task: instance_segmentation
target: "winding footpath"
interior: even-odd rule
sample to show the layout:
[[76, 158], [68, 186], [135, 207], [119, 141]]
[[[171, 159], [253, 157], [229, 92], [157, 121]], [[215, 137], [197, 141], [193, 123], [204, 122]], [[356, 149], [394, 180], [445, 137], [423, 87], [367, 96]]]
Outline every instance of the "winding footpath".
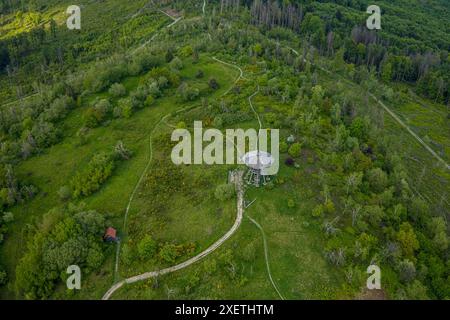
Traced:
[[237, 231], [241, 224], [244, 210], [244, 193], [243, 178], [242, 180], [243, 172], [238, 170], [234, 176], [234, 182], [236, 186], [237, 196], [237, 217], [231, 229], [222, 237], [211, 246], [196, 256], [180, 264], [161, 270], [144, 273], [121, 281], [113, 285], [105, 294], [101, 300], [108, 300], [114, 292], [124, 285], [133, 283], [151, 278], [153, 278], [183, 269], [199, 261], [216, 250], [225, 242]]
[[240, 74], [233, 84], [223, 95], [224, 96], [228, 94], [233, 88], [237, 83], [240, 79], [248, 80], [245, 76], [244, 78], [244, 73], [242, 69], [238, 66], [234, 64], [226, 62], [215, 57], [212, 59], [220, 63], [234, 68], [238, 70], [239, 70]]
[[262, 128], [262, 123], [260, 119], [259, 115], [256, 111], [253, 105], [252, 101], [253, 97], [254, 97], [258, 94], [260, 90], [259, 85], [257, 91], [248, 98], [248, 103], [249, 101], [250, 106], [256, 117], [259, 124], [259, 130], [263, 129]]
[[279, 289], [273, 279], [272, 276], [270, 268], [269, 259], [269, 255], [267, 241], [265, 233], [261, 225], [256, 221], [248, 215], [245, 216], [255, 225], [261, 232], [263, 239], [264, 250], [266, 266], [267, 272], [271, 283], [281, 300], [285, 300], [284, 296], [281, 294]]
[[[174, 272], [187, 267], [197, 262], [216, 250], [236, 232], [241, 224], [244, 210], [244, 188], [242, 180], [243, 172], [239, 172], [236, 177], [235, 182], [237, 193], [237, 216], [235, 222], [229, 231], [211, 246], [196, 256], [180, 264], [161, 270], [144, 273], [115, 283], [105, 294], [102, 298], [102, 300], [108, 300], [112, 295], [116, 291], [124, 285]], [[153, 157], [152, 138], [153, 134], [158, 126], [163, 122], [165, 123], [167, 118], [173, 114], [167, 114], [161, 118], [150, 133], [149, 142], [149, 146], [150, 150], [149, 154], [149, 158], [145, 167], [129, 199], [126, 209], [124, 219], [123, 230], [126, 229], [127, 220], [130, 208], [135, 195], [152, 162]], [[235, 65], [223, 61], [214, 57], [213, 60], [238, 69], [241, 72], [237, 79], [230, 88], [223, 95], [227, 94], [233, 87], [236, 82], [243, 78], [243, 72], [241, 68]], [[121, 244], [119, 240], [117, 247], [115, 266], [114, 279], [117, 280], [119, 267], [120, 249]], [[193, 107], [188, 107], [177, 111], [174, 113], [176, 114]]]
[[[267, 239], [264, 230], [261, 225], [247, 214], [246, 216], [261, 232], [263, 239], [264, 250], [266, 267], [269, 279], [273, 287], [277, 293], [281, 300], [285, 300], [278, 287], [273, 279], [270, 267], [269, 258], [269, 252], [268, 248]], [[248, 99], [250, 106], [258, 121], [259, 125], [259, 130], [263, 129], [262, 128], [262, 123], [259, 115], [256, 111], [253, 105], [252, 99], [260, 92], [259, 84], [256, 92], [251, 95]]]
[[[158, 122], [153, 129], [150, 134], [149, 141], [149, 156], [145, 167], [129, 198], [125, 212], [123, 224], [123, 230], [126, 230], [128, 217], [132, 202], [135, 196], [135, 195], [139, 188], [152, 162], [153, 158], [153, 153], [152, 138], [155, 131], [159, 124], [165, 121], [166, 118], [170, 116], [170, 114], [168, 114], [163, 117]], [[119, 265], [120, 251], [121, 241], [118, 241], [117, 244], [116, 258], [115, 263], [114, 277], [116, 280], [118, 275]]]
[[[243, 171], [239, 170], [232, 173], [231, 181], [235, 184], [237, 199], [237, 215], [234, 223], [229, 231], [212, 245], [197, 255], [180, 264], [160, 270], [151, 271], [122, 280], [114, 284], [103, 296], [101, 300], [109, 300], [114, 293], [124, 285], [157, 277], [183, 269], [201, 260], [216, 250], [226, 242], [239, 228], [242, 222], [245, 207], [244, 202], [244, 198], [245, 190], [243, 180]], [[135, 195], [143, 179], [151, 164], [153, 158], [152, 137], [154, 132], [161, 122], [166, 123], [166, 119], [172, 114], [167, 114], [157, 123], [150, 134], [149, 141], [150, 152], [148, 161], [129, 199], [126, 210], [124, 220], [124, 229], [125, 231], [129, 211]], [[281, 299], [284, 299], [273, 280], [270, 270], [268, 258], [268, 251], [266, 238], [262, 227], [254, 220], [248, 217], [262, 232], [263, 236], [264, 246], [266, 261], [266, 265], [270, 280]], [[240, 73], [233, 84], [222, 96], [228, 94], [240, 79], [245, 79], [243, 70], [239, 66], [221, 60], [213, 56], [214, 60], [225, 65], [238, 69]], [[253, 105], [252, 98], [259, 93], [259, 85], [258, 90], [248, 98], [250, 106], [255, 114], [259, 124], [259, 129], [263, 128], [260, 118]], [[117, 279], [120, 253], [120, 242], [118, 242], [115, 266], [115, 271], [114, 278]], [[206, 0], [204, 0], [203, 9], [205, 13]], [[181, 19], [181, 17], [174, 21], [169, 27]], [[176, 113], [182, 112], [185, 109], [174, 112]]]

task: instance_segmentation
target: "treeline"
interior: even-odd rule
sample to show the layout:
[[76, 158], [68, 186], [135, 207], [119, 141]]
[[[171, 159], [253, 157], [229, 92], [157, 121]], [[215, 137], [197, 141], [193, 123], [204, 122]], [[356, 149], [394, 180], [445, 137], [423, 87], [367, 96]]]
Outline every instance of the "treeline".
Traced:
[[267, 26], [271, 28], [276, 27], [283, 27], [292, 29], [298, 31], [304, 15], [302, 6], [298, 6], [289, 2], [284, 2], [280, 3], [276, 1], [255, 0], [251, 5], [250, 12], [252, 18], [252, 22], [258, 25]]
[[352, 38], [346, 40], [344, 45], [345, 49], [345, 53], [344, 57], [347, 63], [352, 63], [356, 65], [366, 65], [369, 69], [374, 68], [381, 79], [386, 82], [397, 81], [416, 83], [418, 93], [428, 98], [441, 103], [448, 103], [450, 96], [450, 57], [447, 51], [434, 52], [430, 51], [423, 53], [418, 52], [407, 55], [392, 54], [390, 49], [381, 44], [378, 36], [363, 27], [357, 27], [352, 30]]
[[[114, 4], [114, 0], [105, 4], [105, 10], [98, 13], [100, 18], [111, 22], [110, 27], [105, 31], [103, 24], [85, 18], [83, 24], [83, 32], [68, 30], [65, 23], [58, 23], [48, 15], [57, 1], [42, 1], [38, 0], [36, 5], [31, 5], [31, 1], [25, 5], [13, 10], [14, 14], [8, 15], [7, 24], [20, 26], [17, 31], [0, 40], [0, 81], [5, 84], [0, 93], [5, 98], [19, 98], [32, 92], [34, 83], [43, 82], [49, 84], [57, 81], [54, 74], [63, 74], [83, 64], [110, 56], [110, 52], [124, 52], [141, 41], [144, 36], [141, 30], [148, 26], [158, 29], [158, 24], [165, 24], [165, 18], [159, 14], [148, 11], [141, 11], [137, 16], [127, 13], [111, 16], [111, 8]], [[131, 10], [139, 5], [134, 4], [126, 7]], [[90, 6], [86, 6], [85, 11], [92, 10]], [[122, 20], [127, 17], [126, 23]]]
[[[293, 1], [256, 0], [242, 2], [248, 8], [252, 23], [265, 28], [274, 35], [278, 32], [279, 39], [286, 40], [281, 28], [288, 28], [301, 34], [307, 42], [318, 48], [320, 53], [326, 55], [332, 55], [340, 49], [344, 49], [345, 53], [344, 57], [346, 62], [360, 66], [365, 66], [369, 69], [375, 69], [379, 78], [385, 81], [398, 81], [416, 84], [416, 91], [423, 96], [440, 103], [448, 104], [450, 97], [450, 58], [448, 52], [450, 48], [450, 39], [447, 33], [442, 34], [439, 25], [433, 24], [427, 20], [440, 14], [441, 10], [438, 3], [434, 3], [430, 11], [419, 10], [418, 17], [412, 16], [402, 4], [382, 4], [387, 12], [383, 17], [383, 21], [390, 27], [388, 31], [372, 31], [367, 29], [365, 25], [368, 15], [365, 11], [369, 5], [367, 1], [322, 1], [318, 2], [308, 1]], [[402, 32], [406, 23], [413, 23], [415, 36]], [[416, 29], [416, 23], [424, 23], [431, 34], [425, 34], [420, 30]], [[236, 4], [232, 1], [225, 1], [226, 7], [234, 13]], [[414, 20], [412, 22], [395, 16], [397, 12]], [[437, 40], [430, 43], [430, 36]], [[411, 37], [415, 38], [412, 45]]]

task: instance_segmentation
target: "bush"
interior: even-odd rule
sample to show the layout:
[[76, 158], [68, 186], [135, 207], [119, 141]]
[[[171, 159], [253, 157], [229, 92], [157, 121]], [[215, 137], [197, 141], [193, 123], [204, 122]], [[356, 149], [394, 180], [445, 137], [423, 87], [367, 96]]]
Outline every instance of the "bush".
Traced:
[[219, 89], [220, 85], [219, 84], [215, 78], [210, 78], [208, 82], [209, 88], [213, 89], [211, 90], [215, 90]]
[[3, 222], [6, 223], [10, 223], [14, 221], [14, 214], [11, 212], [4, 212], [2, 218]]
[[113, 117], [116, 118], [121, 118], [123, 116], [123, 112], [121, 107], [120, 106], [116, 106], [115, 108], [114, 106], [113, 113]]
[[183, 121], [181, 121], [177, 123], [176, 128], [179, 129], [186, 129], [187, 127], [185, 122]]
[[195, 77], [198, 79], [203, 78], [204, 76], [204, 72], [202, 70], [198, 70], [196, 73]]
[[72, 192], [69, 186], [64, 186], [60, 188], [58, 192], [58, 196], [59, 196], [61, 200], [66, 201], [70, 199], [71, 198]]
[[290, 158], [288, 158], [285, 160], [285, 164], [288, 166], [293, 166], [295, 164], [295, 160], [289, 157]]
[[213, 122], [213, 126], [216, 128], [222, 128], [223, 124], [223, 118], [219, 115], [218, 115], [214, 117]]
[[115, 98], [117, 98], [125, 96], [127, 94], [127, 90], [126, 89], [122, 84], [118, 83], [114, 83], [110, 88], [109, 90], [109, 94]]
[[183, 62], [177, 57], [175, 57], [170, 63], [170, 67], [176, 70], [181, 70], [183, 67]]
[[164, 89], [168, 87], [169, 85], [169, 80], [164, 76], [160, 76], [157, 81], [158, 86], [160, 89]]
[[93, 128], [97, 126], [104, 121], [105, 118], [107, 114], [111, 111], [112, 107], [111, 103], [107, 99], [103, 99], [99, 101], [94, 105], [95, 106], [89, 108], [86, 113], [85, 116], [85, 126], [89, 128]]
[[384, 191], [388, 184], [388, 177], [386, 173], [381, 169], [379, 168], [374, 168], [376, 169], [371, 169], [367, 174], [367, 179], [369, 183], [371, 188], [375, 193], [379, 193], [383, 191]]
[[129, 160], [132, 156], [133, 155], [132, 151], [131, 151], [127, 149], [122, 141], [118, 141], [115, 146], [114, 149], [114, 153], [116, 157], [116, 159], [127, 160]]
[[103, 153], [99, 153], [93, 157], [89, 163], [87, 168], [84, 172], [78, 173], [75, 176], [71, 181], [71, 185], [73, 192], [73, 197], [78, 198], [82, 196], [89, 196], [100, 188], [102, 183], [111, 175], [114, 167], [114, 163], [113, 158], [111, 154]]
[[[121, 110], [120, 115], [125, 118], [130, 118], [133, 113], [133, 108], [131, 100], [128, 98], [123, 98], [125, 99], [120, 99], [118, 102], [118, 106]], [[117, 114], [120, 112], [116, 111], [113, 113]]]
[[295, 143], [291, 145], [288, 152], [289, 154], [290, 155], [295, 158], [299, 157], [301, 154], [301, 147], [300, 143]]
[[112, 106], [109, 100], [107, 99], [102, 99], [95, 104], [95, 109], [99, 110], [101, 113], [106, 114], [110, 112], [111, 112]]
[[291, 199], [289, 199], [287, 203], [288, 208], [294, 208], [296, 205], [295, 200]]
[[128, 265], [135, 261], [135, 253], [132, 247], [127, 243], [125, 243], [122, 248], [122, 251], [120, 257], [123, 264]]
[[399, 277], [402, 282], [407, 283], [411, 281], [415, 278], [416, 273], [416, 269], [414, 263], [406, 259], [399, 263], [397, 269], [398, 269]]
[[157, 244], [155, 240], [149, 235], [146, 235], [139, 243], [137, 249], [138, 249], [138, 253], [141, 259], [148, 259], [153, 257], [156, 252], [157, 248]]
[[323, 214], [324, 210], [323, 205], [319, 205], [314, 208], [312, 213], [313, 217], [321, 217]]
[[190, 87], [187, 83], [182, 83], [179, 87], [177, 91], [178, 96], [180, 97], [182, 101], [186, 102], [195, 100], [199, 95], [200, 91], [196, 88], [194, 88]]
[[159, 253], [159, 257], [165, 262], [170, 263], [174, 263], [176, 260], [178, 256], [178, 251], [176, 246], [172, 244], [165, 244], [161, 249]]
[[148, 86], [148, 94], [150, 94], [154, 99], [161, 97], [162, 94], [158, 84], [156, 81], [152, 83]]

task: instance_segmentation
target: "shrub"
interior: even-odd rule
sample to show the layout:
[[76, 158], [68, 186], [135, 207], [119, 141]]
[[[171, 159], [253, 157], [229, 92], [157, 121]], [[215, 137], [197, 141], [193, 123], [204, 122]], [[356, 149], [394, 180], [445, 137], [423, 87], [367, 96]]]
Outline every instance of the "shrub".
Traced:
[[187, 127], [185, 122], [183, 121], [181, 121], [177, 123], [176, 128], [179, 129], [186, 129]]
[[122, 248], [122, 251], [120, 257], [122, 262], [126, 265], [130, 265], [133, 261], [134, 263], [135, 253], [132, 247], [127, 243], [125, 243]]
[[289, 154], [290, 155], [295, 158], [299, 157], [301, 153], [301, 147], [300, 143], [295, 143], [291, 145], [288, 152]]
[[102, 99], [95, 104], [95, 109], [99, 110], [101, 113], [106, 114], [110, 112], [111, 112], [112, 106], [109, 100], [107, 99]]
[[[123, 98], [125, 99], [120, 99], [118, 102], [118, 106], [121, 110], [121, 116], [125, 118], [130, 118], [133, 113], [133, 109], [131, 100], [128, 98]], [[118, 111], [114, 113], [118, 115]]]
[[198, 70], [196, 73], [195, 77], [198, 79], [203, 78], [204, 76], [204, 72], [202, 70]]
[[181, 70], [183, 67], [183, 62], [177, 57], [175, 57], [170, 63], [170, 67], [176, 70]]
[[165, 262], [170, 263], [174, 263], [178, 256], [178, 251], [176, 246], [172, 244], [165, 244], [161, 249], [159, 253], [159, 257]]
[[289, 199], [287, 203], [288, 208], [294, 208], [296, 205], [295, 200], [291, 199]]
[[73, 191], [73, 197], [77, 198], [81, 196], [88, 196], [98, 190], [103, 182], [111, 175], [114, 167], [114, 163], [113, 158], [111, 154], [103, 153], [99, 153], [92, 158], [88, 165], [87, 169], [83, 172], [77, 173], [71, 182], [71, 186]]
[[223, 118], [219, 115], [218, 115], [214, 117], [213, 122], [213, 126], [216, 128], [221, 128], [223, 125]]
[[148, 87], [148, 94], [150, 94], [154, 99], [161, 97], [162, 94], [159, 87], [158, 82], [154, 81], [156, 82], [151, 83]]
[[213, 90], [215, 90], [219, 89], [220, 85], [219, 84], [215, 78], [210, 78], [208, 82], [209, 87]]
[[163, 89], [167, 88], [169, 84], [169, 80], [164, 76], [160, 76], [157, 81], [158, 87], [162, 89]]
[[132, 156], [132, 152], [126, 148], [123, 142], [122, 141], [118, 141], [115, 146], [114, 149], [114, 154], [115, 154], [117, 158], [124, 160], [129, 160]]
[[72, 192], [69, 186], [62, 186], [58, 191], [58, 196], [59, 196], [61, 200], [66, 201], [70, 199], [72, 194]]
[[402, 282], [407, 283], [411, 281], [415, 278], [416, 272], [415, 264], [407, 259], [404, 260], [399, 262], [398, 266], [397, 267], [399, 273], [399, 277]]
[[156, 252], [157, 248], [157, 244], [155, 240], [149, 235], [145, 235], [143, 239], [139, 242], [138, 247], [137, 246], [138, 253], [141, 259], [145, 259], [152, 258]]
[[114, 106], [113, 113], [113, 117], [115, 118], [119, 118], [123, 116], [122, 108], [118, 106], [116, 106], [115, 108]]
[[115, 98], [117, 98], [125, 96], [127, 94], [127, 90], [126, 89], [122, 84], [118, 83], [114, 83], [110, 88], [109, 90], [109, 94]]
[[335, 212], [335, 206], [332, 200], [328, 199], [323, 206], [323, 209], [325, 213], [331, 214]]
[[323, 214], [324, 210], [323, 205], [319, 204], [321, 205], [318, 205], [314, 208], [312, 213], [313, 217], [321, 217]]
[[103, 100], [98, 101], [94, 106], [89, 108], [85, 114], [85, 126], [89, 128], [93, 128], [97, 126], [102, 122], [103, 122], [106, 116], [111, 110], [112, 107], [110, 102], [106, 99], [101, 99]]
[[370, 170], [367, 172], [367, 179], [369, 183], [371, 188], [375, 193], [379, 193], [383, 191], [384, 191], [388, 184], [388, 178], [387, 174], [381, 169], [379, 168], [375, 168]]
[[285, 160], [285, 164], [288, 166], [293, 166], [295, 164], [295, 160], [289, 157], [290, 158], [288, 158]]
[[186, 102], [188, 101], [192, 101], [198, 97], [200, 92], [199, 91], [197, 88], [193, 88], [186, 83], [182, 83], [179, 87], [177, 91], [178, 96], [180, 97], [182, 101]]

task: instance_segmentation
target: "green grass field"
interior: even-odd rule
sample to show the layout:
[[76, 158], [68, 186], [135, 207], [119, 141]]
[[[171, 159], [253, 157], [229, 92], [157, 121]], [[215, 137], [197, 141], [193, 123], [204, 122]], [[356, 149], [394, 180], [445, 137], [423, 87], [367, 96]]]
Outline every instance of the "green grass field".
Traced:
[[[123, 216], [128, 199], [147, 163], [149, 156], [149, 144], [150, 134], [162, 117], [188, 106], [180, 103], [173, 93], [169, 93], [166, 98], [160, 99], [154, 106], [137, 112], [130, 119], [114, 119], [105, 126], [90, 130], [86, 144], [80, 146], [75, 133], [82, 127], [83, 107], [79, 110], [75, 110], [64, 123], [65, 138], [63, 142], [51, 148], [43, 154], [21, 163], [17, 170], [20, 177], [24, 177], [39, 188], [40, 192], [38, 196], [27, 204], [14, 208], [13, 212], [17, 219], [11, 230], [11, 235], [2, 247], [2, 256], [10, 274], [14, 275], [15, 268], [24, 250], [28, 230], [26, 226], [31, 223], [38, 223], [43, 215], [53, 207], [63, 205], [57, 194], [58, 189], [66, 185], [76, 172], [84, 167], [92, 156], [98, 152], [111, 150], [118, 140], [122, 140], [126, 146], [132, 150], [134, 155], [130, 161], [120, 164], [115, 173], [100, 190], [92, 196], [83, 200], [87, 207], [106, 213], [110, 216], [114, 225], [120, 227], [123, 222]], [[206, 55], [195, 67], [187, 61], [185, 75], [192, 74], [193, 69], [202, 69], [205, 74], [204, 83], [213, 74], [223, 88], [214, 93], [218, 96], [224, 92], [234, 80], [237, 72], [216, 62]], [[131, 78], [124, 81], [128, 89], [133, 89], [140, 80]], [[186, 77], [185, 80], [196, 85], [204, 85], [198, 79], [192, 80]], [[112, 272], [112, 266], [107, 263], [103, 272]], [[162, 124], [155, 130], [167, 132]], [[192, 211], [198, 217], [198, 213], [193, 206]], [[115, 255], [112, 247], [108, 255]], [[179, 209], [184, 207], [182, 198]], [[175, 226], [172, 234], [178, 234]], [[190, 212], [185, 212], [183, 216], [188, 217]], [[105, 98], [109, 94], [100, 94]], [[227, 179], [225, 170], [223, 179]], [[201, 103], [195, 101], [193, 105]], [[14, 284], [10, 284], [11, 291]]]

